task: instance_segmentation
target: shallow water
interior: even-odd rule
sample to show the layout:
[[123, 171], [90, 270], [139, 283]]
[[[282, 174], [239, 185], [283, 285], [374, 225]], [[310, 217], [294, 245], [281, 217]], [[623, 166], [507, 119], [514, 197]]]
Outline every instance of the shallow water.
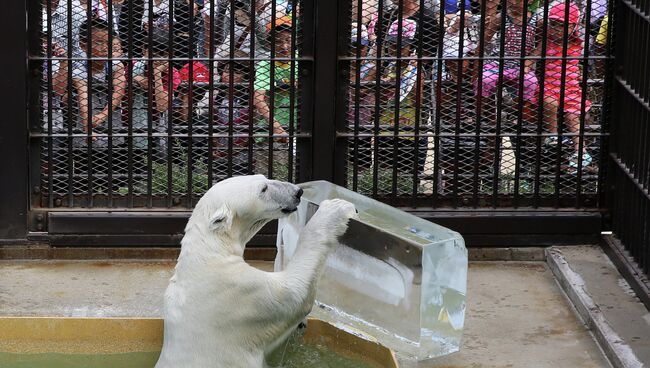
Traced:
[[[142, 353], [109, 354], [89, 355], [48, 353], [40, 354], [28, 354], [0, 353], [0, 367], [5, 368], [129, 368], [153, 368], [160, 353], [156, 352]], [[278, 351], [268, 358], [273, 367], [290, 368], [303, 368], [307, 367], [318, 368], [368, 368], [372, 366], [339, 355], [322, 346], [307, 345], [299, 343], [287, 345], [286, 352]]]

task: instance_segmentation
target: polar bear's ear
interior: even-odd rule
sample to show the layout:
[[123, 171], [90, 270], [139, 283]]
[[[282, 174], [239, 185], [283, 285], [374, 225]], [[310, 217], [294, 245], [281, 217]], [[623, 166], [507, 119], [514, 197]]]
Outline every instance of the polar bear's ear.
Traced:
[[209, 220], [209, 226], [210, 230], [216, 231], [220, 231], [229, 230], [232, 222], [232, 215], [230, 210], [226, 205], [222, 205], [212, 214]]

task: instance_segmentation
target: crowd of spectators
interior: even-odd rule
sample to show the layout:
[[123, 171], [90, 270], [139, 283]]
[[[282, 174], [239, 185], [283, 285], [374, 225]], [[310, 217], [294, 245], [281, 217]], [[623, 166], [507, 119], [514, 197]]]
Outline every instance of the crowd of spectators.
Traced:
[[[169, 144], [163, 134], [176, 126], [202, 122], [215, 128], [214, 132], [229, 131], [235, 138], [216, 137], [211, 141], [213, 159], [241, 163], [241, 173], [247, 173], [245, 150], [257, 140], [244, 137], [248, 134], [265, 132], [281, 145], [289, 142], [289, 131], [297, 121], [296, 108], [299, 50], [297, 46], [299, 1], [281, 0], [44, 0], [42, 15], [44, 53], [50, 61], [44, 66], [44, 79], [49, 87], [44, 108], [52, 116], [44, 126], [63, 132], [85, 133], [75, 136], [74, 146], [99, 148], [127, 144], [123, 132], [127, 130], [135, 150], [154, 146], [163, 158]], [[591, 0], [591, 13], [586, 15], [583, 0], [554, 0], [546, 5], [540, 0], [446, 0], [441, 4], [437, 0], [353, 1], [349, 51], [358, 61], [350, 63], [349, 120], [394, 127], [376, 137], [379, 155], [388, 155], [395, 144], [412, 149], [419, 154], [403, 158], [405, 170], [411, 170], [415, 159], [421, 171], [426, 157], [427, 138], [414, 138], [414, 130], [433, 123], [442, 83], [468, 86], [474, 100], [491, 98], [499, 90], [510, 84], [522, 106], [543, 107], [545, 128], [549, 134], [544, 143], [552, 145], [567, 132], [575, 151], [570, 164], [575, 167], [580, 157], [584, 167], [592, 162], [588, 152], [579, 143], [580, 118], [590, 110], [590, 102], [582, 87], [584, 64], [581, 59], [587, 37], [590, 53], [602, 52], [607, 18], [605, 0]], [[558, 133], [558, 124], [567, 131]], [[400, 141], [394, 143], [394, 130]]]

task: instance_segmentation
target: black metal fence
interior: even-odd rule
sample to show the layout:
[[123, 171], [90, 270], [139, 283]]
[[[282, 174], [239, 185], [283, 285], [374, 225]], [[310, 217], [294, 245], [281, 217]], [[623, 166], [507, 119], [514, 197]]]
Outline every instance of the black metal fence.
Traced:
[[[334, 25], [316, 25], [313, 1], [283, 0], [43, 0], [40, 10], [29, 13], [32, 37], [41, 47], [33, 48], [29, 59], [34, 72], [31, 137], [34, 162], [32, 181], [41, 185], [33, 206], [41, 208], [192, 208], [194, 201], [214, 182], [233, 175], [256, 173], [291, 181], [311, 179], [320, 165], [333, 165], [332, 179], [353, 189], [399, 205], [440, 208], [453, 207], [507, 208], [512, 207], [597, 208], [601, 182], [603, 123], [608, 119], [606, 80], [608, 3], [603, 0], [486, 0], [482, 1], [380, 0], [337, 1]], [[334, 100], [331, 128], [317, 126], [322, 111], [321, 98]], [[336, 51], [315, 42], [327, 29], [337, 32]], [[336, 84], [317, 83], [326, 65], [331, 65]]]
[[650, 68], [650, 3], [643, 1], [619, 0], [616, 9], [616, 25], [618, 37], [616, 37], [616, 80], [614, 94], [616, 121], [611, 127], [612, 134], [610, 159], [612, 163], [611, 173], [608, 175], [613, 193], [612, 213], [614, 234], [618, 237], [638, 264], [646, 274], [650, 274]]

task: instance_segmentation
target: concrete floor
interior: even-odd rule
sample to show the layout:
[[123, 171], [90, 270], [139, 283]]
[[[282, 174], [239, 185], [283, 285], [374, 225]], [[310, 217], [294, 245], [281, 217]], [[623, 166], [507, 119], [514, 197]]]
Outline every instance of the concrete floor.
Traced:
[[[446, 357], [419, 364], [418, 367], [550, 367], [606, 367], [610, 366], [589, 332], [579, 320], [555, 281], [546, 264], [542, 262], [474, 262], [470, 263], [467, 319], [463, 347], [460, 352]], [[174, 262], [76, 261], [0, 261], [0, 315], [23, 316], [161, 316], [163, 291], [173, 270]], [[260, 268], [271, 269], [271, 263], [256, 263]]]

